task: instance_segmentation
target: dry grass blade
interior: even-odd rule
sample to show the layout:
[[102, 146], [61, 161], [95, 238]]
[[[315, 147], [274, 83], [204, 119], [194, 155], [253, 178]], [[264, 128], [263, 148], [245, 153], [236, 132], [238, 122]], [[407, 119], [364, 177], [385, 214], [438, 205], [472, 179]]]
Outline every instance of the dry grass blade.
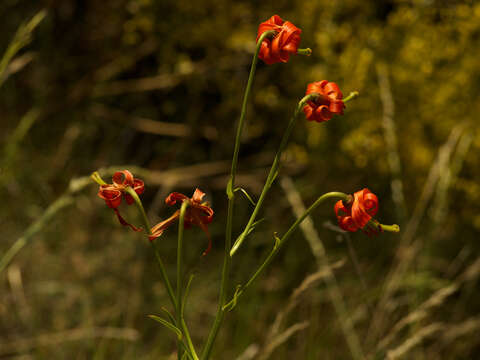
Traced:
[[446, 299], [457, 291], [464, 282], [476, 279], [480, 274], [480, 257], [475, 262], [470, 265], [457, 279], [454, 283], [438, 290], [434, 293], [414, 311], [409, 314], [396, 323], [394, 327], [390, 331], [379, 343], [377, 349], [381, 350], [388, 346], [399, 332], [407, 326], [415, 322], [417, 322], [425, 318], [429, 315], [429, 311], [443, 304]]
[[292, 336], [296, 333], [308, 327], [310, 322], [305, 321], [300, 323], [296, 323], [278, 335], [270, 341], [268, 343], [261, 355], [256, 359], [260, 360], [264, 360], [268, 359], [276, 348], [277, 348], [285, 342]]
[[199, 74], [203, 73], [206, 68], [204, 64], [200, 63], [193, 64], [193, 63], [184, 69], [174, 74], [167, 73], [149, 77], [125, 80], [121, 80], [98, 84], [93, 93], [93, 97], [113, 96], [122, 94], [167, 89], [175, 86], [182, 82], [187, 77], [194, 73]]
[[[272, 339], [277, 336], [280, 332], [280, 328], [283, 321], [286, 317], [299, 303], [303, 294], [315, 285], [320, 281], [325, 279], [329, 273], [329, 269], [324, 267], [318, 271], [306, 277], [302, 282], [299, 287], [295, 289], [290, 297], [288, 302], [284, 310], [278, 313], [269, 331], [268, 339]], [[330, 265], [330, 269], [337, 269], [341, 267], [346, 263], [342, 260]]]
[[447, 345], [452, 342], [458, 338], [474, 332], [478, 333], [480, 329], [480, 316], [476, 316], [478, 317], [473, 317], [459, 324], [453, 325], [449, 327], [444, 333], [441, 339], [443, 345]]
[[6, 355], [28, 351], [35, 348], [58, 345], [65, 342], [80, 341], [88, 339], [99, 338], [115, 339], [129, 341], [135, 341], [139, 338], [139, 334], [137, 330], [130, 328], [102, 327], [94, 327], [92, 328], [82, 328], [69, 330], [41, 335], [33, 338], [21, 339], [9, 342], [0, 343], [0, 355]]
[[370, 342], [384, 331], [385, 323], [388, 318], [388, 314], [387, 304], [393, 292], [400, 286], [402, 278], [408, 268], [411, 264], [416, 254], [419, 247], [414, 243], [414, 237], [423, 218], [429, 203], [434, 193], [438, 180], [447, 167], [451, 156], [460, 138], [466, 127], [466, 123], [460, 123], [451, 132], [448, 139], [439, 150], [436, 161], [432, 164], [426, 181], [419, 199], [412, 215], [407, 225], [397, 248], [395, 256], [395, 261], [385, 281], [383, 291], [373, 316], [367, 338], [367, 342]]
[[[363, 359], [364, 357], [358, 336], [355, 331], [352, 321], [347, 312], [346, 305], [341, 291], [336, 280], [335, 276], [330, 268], [325, 248], [313, 224], [311, 217], [307, 217], [300, 226], [310, 246], [318, 264], [319, 268], [325, 268], [327, 272], [325, 279], [329, 296], [337, 314], [341, 327], [351, 354], [354, 359]], [[300, 217], [306, 210], [302, 200], [291, 179], [287, 177], [283, 177], [280, 182], [286, 194], [288, 200], [296, 216]]]
[[384, 138], [386, 143], [387, 157], [392, 177], [391, 185], [393, 202], [395, 203], [395, 208], [399, 223], [403, 224], [407, 214], [405, 199], [403, 189], [403, 183], [401, 179], [402, 172], [399, 154], [398, 153], [398, 146], [396, 126], [394, 121], [395, 107], [388, 74], [388, 67], [384, 64], [377, 64], [377, 73], [378, 83], [380, 91], [380, 95], [383, 106], [383, 118], [382, 122], [384, 130]]
[[18, 29], [12, 41], [9, 45], [3, 56], [0, 61], [0, 87], [6, 79], [7, 75], [6, 71], [8, 66], [11, 62], [14, 57], [19, 51], [30, 43], [32, 34], [35, 29], [41, 22], [46, 16], [46, 11], [42, 10], [35, 15], [30, 21], [26, 23], [21, 25]]
[[[117, 109], [107, 107], [101, 104], [94, 104], [91, 109], [93, 115], [111, 120], [121, 121], [123, 123], [134, 128], [135, 130], [156, 135], [179, 137], [187, 137], [193, 135], [192, 129], [188, 125], [159, 121], [136, 116], [131, 116]], [[195, 134], [198, 134], [209, 140], [216, 140], [218, 137], [218, 133], [217, 129], [211, 126], [209, 126], [195, 130]]]
[[256, 344], [250, 344], [240, 356], [235, 359], [238, 360], [250, 360], [255, 358], [258, 353], [259, 349], [259, 346]]
[[304, 329], [308, 326], [308, 322], [297, 323], [282, 332], [281, 331], [282, 324], [285, 319], [300, 302], [302, 295], [327, 276], [328, 276], [330, 268], [331, 269], [337, 269], [343, 266], [345, 262], [342, 260], [331, 265], [329, 269], [324, 268], [306, 277], [298, 287], [292, 293], [287, 304], [283, 310], [279, 312], [270, 328], [267, 336], [264, 342], [266, 345], [262, 348], [255, 344], [250, 345], [237, 360], [244, 359], [251, 359], [255, 357], [257, 359], [268, 359], [276, 348], [282, 344], [297, 332]]
[[437, 333], [445, 328], [445, 325], [442, 323], [434, 323], [424, 327], [420, 329], [411, 337], [406, 340], [406, 341], [396, 348], [387, 352], [387, 360], [393, 360], [401, 358], [407, 355], [409, 351], [419, 344], [425, 339]]
[[433, 206], [432, 207], [433, 210], [432, 215], [433, 223], [432, 227], [437, 229], [437, 233], [442, 230], [441, 224], [447, 215], [448, 211], [448, 190], [454, 182], [463, 165], [463, 163], [473, 141], [474, 137], [474, 132], [466, 131], [459, 141], [456, 151], [452, 159], [452, 163], [450, 167], [448, 167], [442, 177], [440, 178]]

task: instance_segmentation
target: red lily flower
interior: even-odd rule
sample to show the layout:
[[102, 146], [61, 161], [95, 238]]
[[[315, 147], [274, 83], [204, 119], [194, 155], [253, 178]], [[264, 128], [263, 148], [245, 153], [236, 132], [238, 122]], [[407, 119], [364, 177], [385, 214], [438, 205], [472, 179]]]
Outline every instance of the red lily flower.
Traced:
[[296, 54], [299, 46], [300, 40], [301, 29], [298, 28], [289, 21], [284, 21], [279, 15], [275, 15], [259, 25], [256, 42], [265, 31], [274, 30], [277, 32], [274, 38], [272, 39], [267, 38], [263, 40], [259, 53], [259, 58], [269, 65], [279, 62], [287, 62], [291, 54]]
[[345, 204], [341, 199], [335, 204], [334, 208], [340, 228], [346, 231], [354, 232], [360, 229], [368, 235], [375, 235], [383, 231], [381, 224], [372, 217], [378, 212], [378, 197], [365, 187], [364, 189], [354, 193], [352, 202]]
[[142, 194], [144, 190], [144, 183], [141, 179], [134, 178], [131, 172], [127, 170], [122, 170], [124, 171], [115, 172], [112, 178], [112, 184], [100, 185], [98, 196], [103, 199], [104, 199], [107, 205], [114, 210], [120, 223], [124, 226], [128, 226], [135, 231], [142, 231], [142, 229], [128, 223], [120, 214], [118, 209], [123, 197], [129, 206], [135, 201], [130, 194], [126, 193], [126, 187], [132, 187], [137, 194]]
[[321, 94], [315, 101], [308, 101], [303, 110], [308, 120], [313, 121], [322, 122], [330, 120], [334, 114], [343, 115], [343, 110], [345, 106], [343, 102], [343, 95], [337, 84], [333, 82], [328, 82], [327, 80], [311, 83], [307, 86], [306, 95], [314, 93]]
[[[184, 220], [184, 227], [189, 228], [193, 225], [199, 226], [207, 235], [209, 242], [207, 248], [202, 255], [206, 255], [211, 249], [212, 244], [207, 225], [212, 222], [214, 212], [212, 208], [210, 208], [206, 202], [202, 203], [202, 200], [205, 195], [198, 187], [190, 199], [186, 195], [176, 192], [171, 193], [165, 200], [167, 205], [172, 206], [178, 202], [183, 203], [184, 201], [188, 201], [189, 205], [186, 210]], [[150, 241], [152, 241], [163, 234], [163, 231], [179, 219], [180, 215], [180, 210], [177, 210], [167, 219], [152, 227], [151, 231], [152, 235], [149, 236]]]

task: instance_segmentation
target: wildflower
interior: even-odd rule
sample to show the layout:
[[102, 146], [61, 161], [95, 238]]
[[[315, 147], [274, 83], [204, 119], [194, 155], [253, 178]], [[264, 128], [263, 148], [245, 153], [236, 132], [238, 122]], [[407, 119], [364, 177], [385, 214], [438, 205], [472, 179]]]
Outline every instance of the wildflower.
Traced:
[[343, 115], [343, 110], [345, 107], [343, 100], [343, 95], [336, 83], [325, 80], [311, 83], [307, 86], [306, 95], [317, 93], [320, 95], [315, 101], [308, 101], [303, 110], [308, 120], [313, 121], [322, 122], [330, 120], [334, 114]]
[[[190, 199], [186, 195], [176, 192], [171, 193], [165, 200], [166, 204], [170, 206], [174, 205], [178, 202], [183, 203], [184, 201], [188, 201], [188, 206], [185, 213], [184, 220], [184, 227], [189, 228], [193, 225], [199, 226], [204, 231], [207, 236], [209, 241], [207, 248], [202, 255], [206, 255], [211, 249], [211, 239], [207, 225], [212, 221], [214, 212], [212, 208], [210, 208], [206, 202], [202, 202], [202, 200], [205, 195], [198, 187]], [[180, 210], [177, 210], [167, 219], [154, 226], [151, 230], [151, 234], [148, 238], [152, 241], [163, 234], [163, 231], [178, 220], [180, 216]]]
[[346, 231], [354, 232], [360, 229], [368, 235], [375, 235], [383, 231], [382, 225], [372, 217], [378, 212], [378, 197], [365, 187], [364, 189], [354, 193], [352, 202], [346, 204], [341, 200], [335, 204], [334, 208], [340, 228]]
[[124, 171], [115, 172], [112, 178], [112, 184], [106, 184], [100, 185], [98, 196], [104, 200], [109, 207], [113, 209], [120, 223], [124, 226], [128, 226], [135, 231], [142, 231], [142, 229], [128, 223], [120, 214], [118, 208], [122, 201], [123, 197], [129, 206], [135, 201], [130, 194], [126, 193], [126, 187], [132, 187], [137, 194], [142, 194], [144, 190], [144, 183], [141, 179], [134, 178], [131, 172], [127, 170], [122, 170]]
[[280, 62], [287, 62], [291, 54], [296, 54], [299, 46], [300, 40], [301, 29], [298, 28], [289, 21], [284, 21], [279, 15], [275, 15], [259, 25], [257, 36], [257, 42], [264, 31], [274, 30], [277, 32], [273, 39], [265, 38], [262, 43], [259, 54], [259, 58], [263, 60], [268, 65]]

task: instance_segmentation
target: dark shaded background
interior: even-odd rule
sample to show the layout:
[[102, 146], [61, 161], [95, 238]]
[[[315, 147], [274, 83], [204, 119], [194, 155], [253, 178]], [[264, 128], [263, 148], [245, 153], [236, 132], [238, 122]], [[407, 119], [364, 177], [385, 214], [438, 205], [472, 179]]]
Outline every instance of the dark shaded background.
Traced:
[[[233, 146], [234, 130], [249, 69], [258, 24], [276, 13], [303, 29], [301, 46], [313, 48], [312, 57], [295, 56], [288, 64], [259, 65], [241, 155], [239, 183], [257, 197], [289, 117], [309, 82], [325, 79], [338, 83], [345, 94], [358, 89], [360, 97], [348, 104], [345, 116], [320, 124], [300, 120], [288, 146], [280, 178], [293, 178], [294, 188], [273, 187], [262, 213], [266, 220], [233, 260], [233, 284], [244, 282], [273, 246], [273, 231], [284, 232], [295, 218], [285, 193], [298, 191], [307, 206], [326, 191], [354, 192], [366, 186], [380, 197], [379, 221], [400, 224], [402, 233], [369, 238], [360, 233], [346, 237], [333, 228], [335, 218], [330, 203], [317, 210], [312, 218], [332, 264], [338, 262], [335, 274], [347, 311], [339, 317], [328, 295], [334, 285], [317, 281], [293, 300], [289, 296], [318, 266], [303, 232], [298, 232], [249, 294], [227, 318], [215, 351], [214, 359], [235, 359], [249, 347], [243, 358], [308, 359], [346, 359], [351, 357], [345, 338], [356, 335], [367, 358], [449, 359], [474, 358], [479, 349], [480, 303], [478, 296], [480, 205], [477, 120], [480, 82], [480, 5], [470, 1], [233, 1], [139, 0], [123, 1], [1, 1], [0, 52], [5, 52], [19, 26], [43, 8], [48, 14], [32, 34], [32, 42], [17, 53], [1, 76], [0, 103], [1, 178], [0, 182], [2, 239], [0, 247], [1, 255], [68, 189], [70, 180], [107, 166], [137, 165], [148, 186], [143, 198], [153, 222], [172, 214], [163, 204], [164, 197], [173, 189], [190, 195], [197, 186], [206, 192], [216, 214], [210, 229], [215, 247], [207, 257], [199, 257], [207, 242], [199, 228], [187, 232], [187, 270], [196, 274], [186, 313], [196, 345], [204, 342], [216, 310], [226, 210], [225, 188]], [[146, 317], [169, 303], [145, 239], [119, 226], [114, 216], [97, 196], [94, 183], [75, 194], [75, 203], [56, 214], [0, 275], [0, 359], [172, 359], [176, 341], [171, 333]], [[283, 344], [270, 350], [272, 323], [279, 313], [285, 314], [280, 333], [289, 328], [292, 333]], [[176, 233], [172, 230], [159, 239], [173, 277]], [[241, 198], [237, 203], [234, 228], [237, 234], [246, 222], [251, 206]], [[344, 330], [340, 325], [347, 316], [355, 328]], [[135, 219], [135, 209], [121, 210], [131, 219]]]

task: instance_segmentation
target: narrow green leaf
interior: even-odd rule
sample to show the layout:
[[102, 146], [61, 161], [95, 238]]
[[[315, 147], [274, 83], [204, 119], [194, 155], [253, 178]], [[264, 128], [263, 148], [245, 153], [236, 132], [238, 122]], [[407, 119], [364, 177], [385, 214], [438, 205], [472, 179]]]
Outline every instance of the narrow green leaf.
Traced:
[[265, 221], [265, 218], [261, 218], [263, 219], [260, 219], [254, 222], [250, 228], [247, 234], [246, 234], [247, 236], [252, 232], [255, 230], [256, 226], [257, 226], [264, 221]]
[[160, 323], [172, 331], [176, 334], [178, 339], [181, 340], [182, 338], [182, 334], [180, 330], [174, 325], [160, 317], [155, 315], [148, 315], [148, 317]]
[[246, 190], [240, 187], [238, 187], [234, 189], [234, 192], [241, 191], [250, 202], [253, 206], [256, 206], [256, 204], [251, 197], [247, 192]]
[[183, 319], [184, 310], [186, 301], [189, 291], [191, 283], [194, 277], [194, 274], [191, 274], [187, 283], [187, 284], [183, 297], [181, 311], [181, 316]]
[[166, 315], [169, 319], [171, 323], [176, 325], [176, 320], [172, 314], [164, 307], [161, 308], [161, 309]]

